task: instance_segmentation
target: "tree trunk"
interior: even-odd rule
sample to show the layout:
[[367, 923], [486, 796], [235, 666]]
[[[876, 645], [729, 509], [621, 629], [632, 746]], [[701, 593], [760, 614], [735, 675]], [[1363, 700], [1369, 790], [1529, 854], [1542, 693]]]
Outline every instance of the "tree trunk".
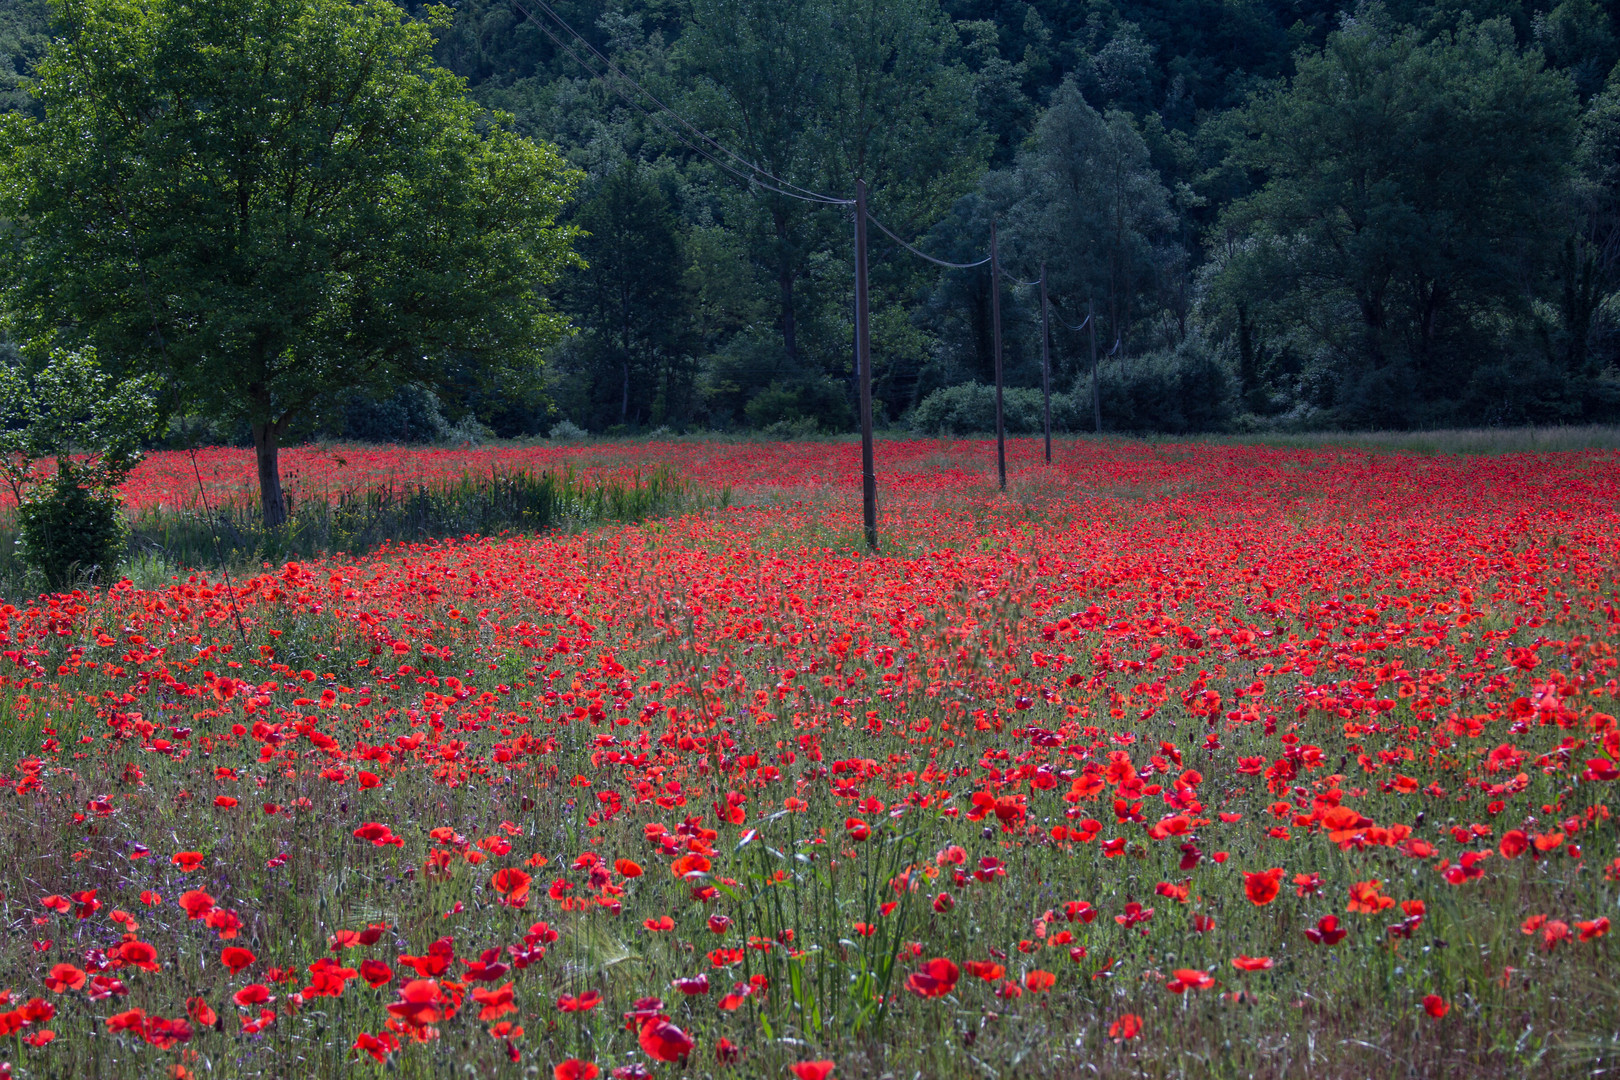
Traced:
[[278, 457], [279, 425], [268, 421], [252, 423], [252, 431], [265, 528], [278, 531], [286, 522], [286, 505], [280, 479]]

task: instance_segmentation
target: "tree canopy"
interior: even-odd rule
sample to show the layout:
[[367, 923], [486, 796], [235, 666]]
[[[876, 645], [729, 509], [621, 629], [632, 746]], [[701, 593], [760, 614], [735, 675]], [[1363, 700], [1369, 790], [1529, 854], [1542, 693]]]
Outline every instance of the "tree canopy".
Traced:
[[[9, 140], [13, 333], [99, 344], [106, 362], [171, 373], [171, 407], [222, 418], [221, 436], [247, 438], [250, 415], [288, 420], [275, 437], [370, 431], [366, 417], [439, 414], [421, 429], [542, 434], [562, 418], [593, 431], [751, 427], [838, 431], [853, 422], [850, 212], [773, 191], [760, 178], [847, 199], [860, 175], [876, 217], [908, 242], [953, 263], [982, 260], [994, 220], [1008, 268], [1027, 281], [1044, 262], [1059, 310], [1050, 344], [1060, 390], [1091, 400], [1090, 329], [1105, 354], [1099, 384], [1132, 395], [1102, 421], [1137, 428], [1536, 423], [1620, 418], [1620, 8], [1593, 0], [892, 0], [551, 0], [545, 8], [502, 0], [388, 3], [86, 0], [0, 0], [0, 57], [13, 71]], [[926, 264], [874, 230], [871, 251], [873, 373], [879, 418], [902, 423], [931, 392], [990, 377], [989, 273]], [[258, 408], [215, 359], [253, 350], [302, 364], [271, 397], [320, 387], [319, 402], [290, 414]], [[1040, 384], [1038, 291], [1003, 285], [1004, 370], [1012, 386]], [[389, 60], [340, 111], [356, 138], [319, 152], [345, 84], [329, 75], [365, 49]], [[282, 228], [272, 191], [308, 182], [336, 246]], [[250, 169], [254, 228], [235, 231], [229, 169], [264, 149]], [[263, 105], [215, 116], [222, 93], [258, 101], [261, 80], [299, 123], [277, 127]], [[147, 103], [126, 130], [102, 104], [116, 91]], [[153, 149], [181, 130], [209, 133], [192, 158]], [[430, 113], [432, 134], [380, 140], [375, 133]], [[92, 182], [152, 192], [122, 203], [92, 194]], [[1188, 403], [1186, 388], [1219, 386], [1226, 400]], [[347, 30], [300, 38], [323, 18]], [[563, 254], [575, 227], [584, 264]]]
[[520, 136], [468, 99], [463, 82], [434, 62], [431, 26], [380, 0], [66, 0], [59, 9], [60, 29], [30, 89], [43, 115], [10, 114], [0, 124], [0, 207], [13, 225], [3, 279], [15, 333], [93, 343], [105, 360], [164, 374], [175, 407], [248, 422], [257, 449], [266, 520], [275, 525], [284, 513], [275, 450], [290, 428], [357, 391], [441, 378], [453, 361], [485, 368], [533, 369], [565, 325], [540, 293], [570, 263], [570, 228], [558, 223], [576, 176], [554, 149]]

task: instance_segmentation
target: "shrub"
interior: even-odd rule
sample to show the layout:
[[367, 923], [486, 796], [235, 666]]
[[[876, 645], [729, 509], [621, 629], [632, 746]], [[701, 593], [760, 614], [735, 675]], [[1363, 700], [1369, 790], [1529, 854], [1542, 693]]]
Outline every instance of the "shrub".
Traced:
[[[995, 432], [994, 387], [977, 383], [967, 383], [940, 389], [928, 395], [911, 413], [908, 425], [919, 434], [954, 435]], [[1003, 423], [1007, 434], [1038, 434], [1044, 430], [1042, 392], [1036, 388], [1012, 387], [1003, 390]], [[1087, 430], [1087, 413], [1079, 397], [1055, 392], [1051, 398], [1053, 431], [1063, 432]]]
[[[156, 427], [155, 378], [114, 380], [101, 370], [93, 349], [76, 351], [52, 350], [42, 367], [31, 375], [17, 365], [0, 368], [0, 473], [17, 500], [22, 558], [45, 577], [48, 589], [61, 590], [82, 579], [110, 582], [127, 541], [117, 488], [140, 459], [139, 443]], [[55, 457], [55, 472], [40, 471], [41, 460]]]
[[83, 488], [71, 471], [53, 476], [19, 507], [20, 554], [25, 562], [43, 574], [48, 590], [63, 590], [80, 581], [106, 582], [118, 566], [128, 543], [128, 527], [122, 512], [122, 502], [113, 492]]
[[[1234, 382], [1226, 364], [1197, 337], [1190, 336], [1175, 348], [1101, 364], [1099, 370], [1102, 421], [1105, 430], [1180, 434], [1221, 431], [1231, 426], [1234, 410]], [[1089, 375], [1078, 380], [1073, 397], [1090, 413], [1091, 381]]]
[[789, 383], [775, 382], [750, 399], [744, 411], [750, 426], [762, 429], [805, 428], [828, 432], [845, 431], [854, 425], [854, 414], [846, 389], [840, 384], [822, 375]]
[[423, 443], [446, 440], [450, 427], [442, 414], [440, 401], [432, 391], [420, 386], [404, 385], [386, 398], [378, 399], [356, 394], [345, 405], [343, 411], [343, 433], [345, 437], [364, 442], [391, 443]]

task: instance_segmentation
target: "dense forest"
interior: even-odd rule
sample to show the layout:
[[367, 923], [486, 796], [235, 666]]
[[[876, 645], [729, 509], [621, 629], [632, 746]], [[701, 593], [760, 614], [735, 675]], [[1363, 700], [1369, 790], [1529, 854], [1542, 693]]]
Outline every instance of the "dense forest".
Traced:
[[[523, 134], [556, 144], [585, 177], [570, 215], [583, 263], [554, 288], [551, 302], [574, 326], [533, 383], [465, 378], [349, 405], [319, 422], [327, 433], [394, 439], [438, 437], [452, 420], [509, 435], [545, 433], [561, 420], [593, 432], [757, 428], [788, 434], [848, 429], [853, 411], [851, 212], [740, 181], [728, 151], [797, 189], [845, 198], [864, 177], [874, 217], [923, 252], [953, 263], [985, 256], [994, 220], [1004, 268], [1020, 282], [1048, 273], [1056, 419], [1071, 430], [1092, 427], [1093, 334], [1104, 428], [1159, 431], [1582, 422], [1620, 415], [1620, 82], [1614, 6], [1589, 0], [1334, 4], [1310, 0], [557, 0], [550, 9], [589, 42], [576, 41], [533, 0], [461, 0], [436, 40], [439, 61], [465, 80], [469, 94]], [[926, 431], [983, 429], [994, 349], [988, 269], [944, 269], [872, 232], [874, 390], [880, 419]], [[21, 84], [51, 36], [46, 0], [0, 0], [0, 105], [32, 108]], [[1035, 288], [1008, 281], [1000, 298], [1008, 385], [1040, 386], [1040, 306]], [[1032, 390], [1009, 394], [1012, 428], [1035, 424]]]

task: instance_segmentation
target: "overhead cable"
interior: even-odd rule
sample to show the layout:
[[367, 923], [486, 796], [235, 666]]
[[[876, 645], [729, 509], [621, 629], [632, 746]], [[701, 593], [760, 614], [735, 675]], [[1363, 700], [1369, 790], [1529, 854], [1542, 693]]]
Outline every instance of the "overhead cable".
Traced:
[[991, 261], [988, 256], [976, 262], [970, 263], [956, 263], [937, 258], [921, 251], [903, 240], [880, 221], [869, 213], [867, 217], [870, 222], [897, 244], [906, 250], [919, 257], [943, 267], [953, 269], [970, 269], [985, 265]]
[[[701, 141], [744, 167], [744, 172], [718, 159], [701, 145], [695, 144], [659, 120], [645, 105], [614, 85], [615, 92], [682, 145], [739, 179], [791, 198], [828, 205], [850, 205], [853, 200], [833, 198], [791, 183], [748, 161], [730, 150], [696, 127], [629, 76], [558, 15], [546, 0], [527, 0], [542, 10], [617, 77], [633, 87]], [[517, 9], [594, 78], [603, 77], [577, 52], [525, 7], [522, 0], [511, 0]]]

